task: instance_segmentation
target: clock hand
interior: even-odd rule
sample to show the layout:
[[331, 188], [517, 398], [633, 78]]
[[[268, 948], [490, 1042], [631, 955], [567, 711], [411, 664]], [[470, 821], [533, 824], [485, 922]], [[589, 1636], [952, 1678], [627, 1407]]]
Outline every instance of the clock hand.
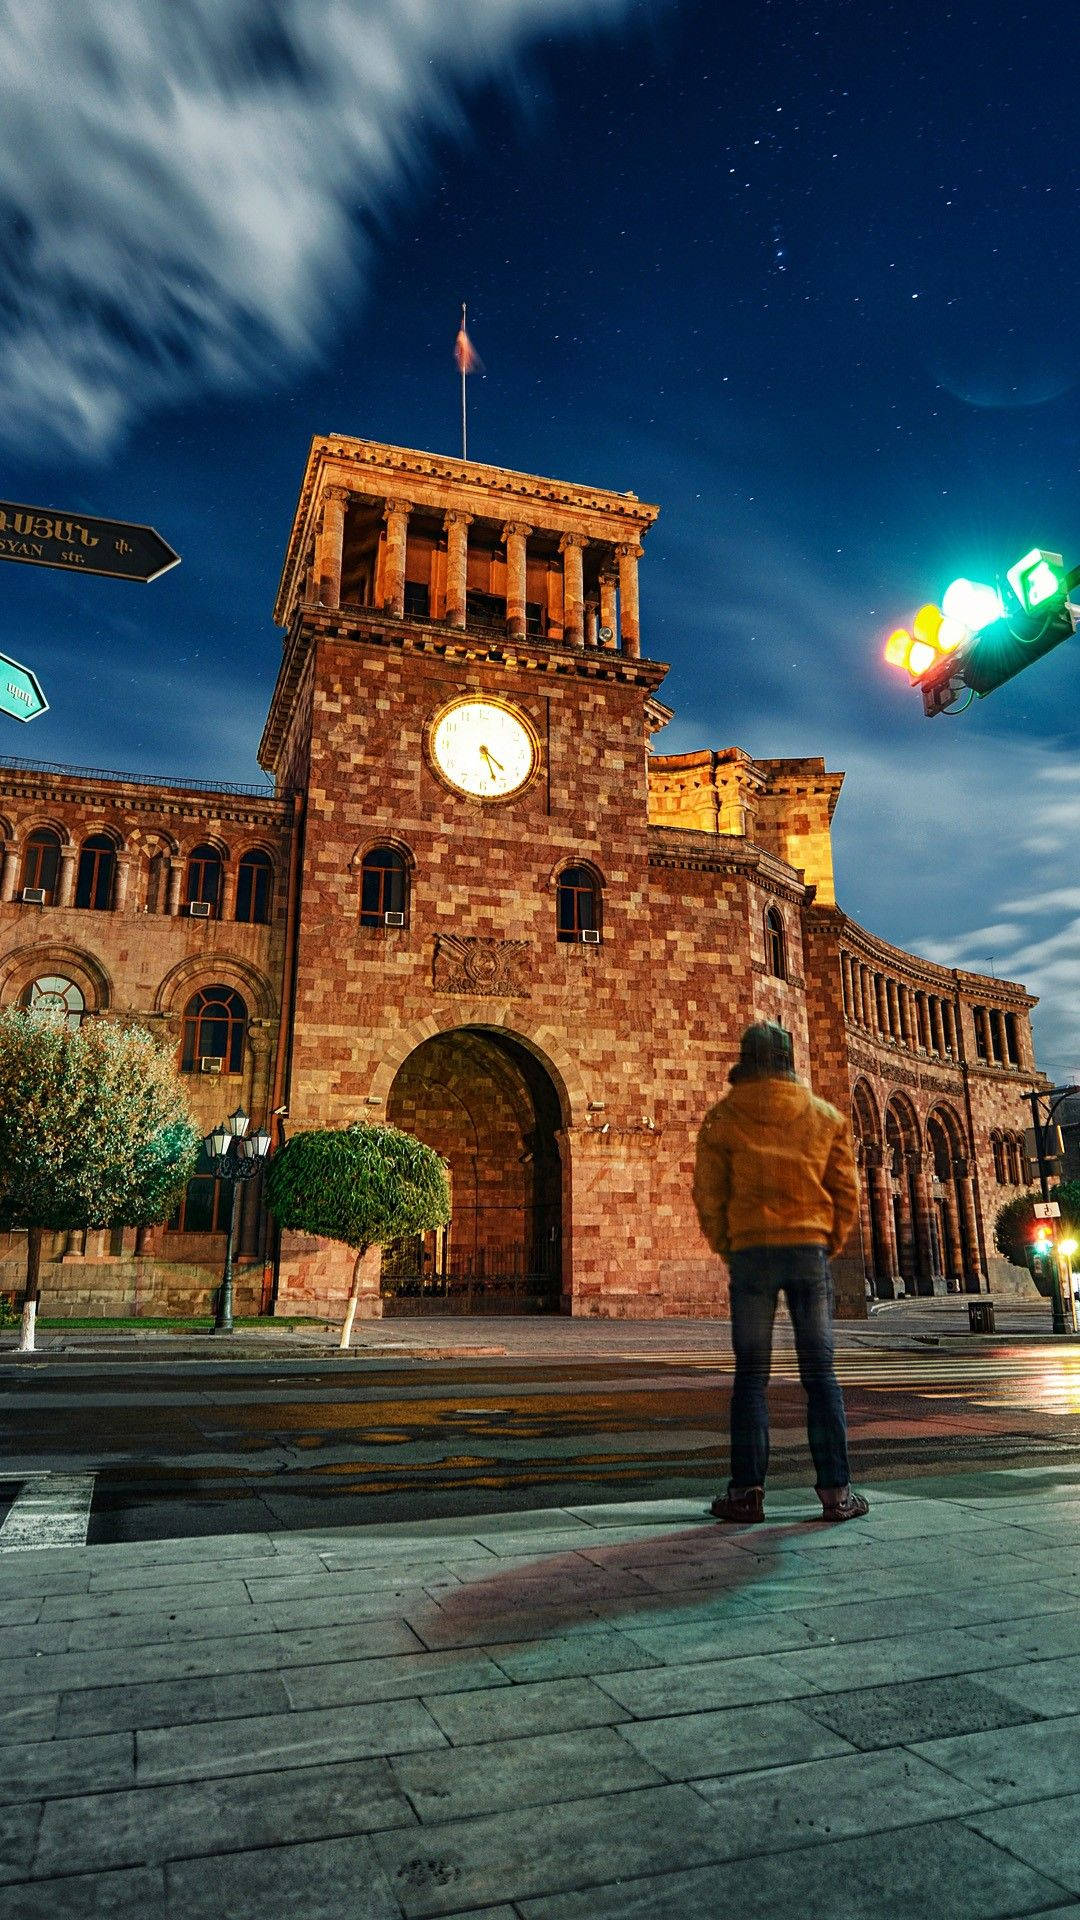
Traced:
[[481, 746], [479, 750], [488, 762], [490, 767], [498, 768], [500, 772], [504, 770], [502, 765], [492, 754], [486, 746]]

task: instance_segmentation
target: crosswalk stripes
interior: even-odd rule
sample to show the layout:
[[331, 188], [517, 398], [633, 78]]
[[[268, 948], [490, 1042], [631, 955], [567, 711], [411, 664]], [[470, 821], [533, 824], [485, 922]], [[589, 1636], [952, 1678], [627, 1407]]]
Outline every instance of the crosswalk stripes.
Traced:
[[0, 1528], [0, 1554], [60, 1547], [84, 1546], [86, 1541], [95, 1481], [95, 1474], [40, 1474], [24, 1480]]

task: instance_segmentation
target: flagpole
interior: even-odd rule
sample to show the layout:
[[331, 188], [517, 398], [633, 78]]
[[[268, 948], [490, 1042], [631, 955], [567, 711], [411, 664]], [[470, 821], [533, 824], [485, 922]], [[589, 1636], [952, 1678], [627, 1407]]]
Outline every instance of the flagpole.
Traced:
[[[466, 402], [466, 369], [463, 355], [461, 370], [461, 404], [462, 426], [462, 459], [467, 460], [467, 425]], [[466, 305], [463, 301], [462, 308], [461, 329], [462, 335], [466, 337]]]

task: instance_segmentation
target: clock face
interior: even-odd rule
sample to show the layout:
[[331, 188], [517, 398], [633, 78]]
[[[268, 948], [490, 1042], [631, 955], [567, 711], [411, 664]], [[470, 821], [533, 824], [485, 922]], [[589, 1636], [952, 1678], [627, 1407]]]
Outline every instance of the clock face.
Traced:
[[535, 732], [525, 717], [514, 709], [490, 699], [463, 697], [440, 712], [430, 729], [429, 750], [435, 767], [450, 786], [474, 798], [495, 800], [509, 798], [526, 786], [538, 764], [538, 746]]

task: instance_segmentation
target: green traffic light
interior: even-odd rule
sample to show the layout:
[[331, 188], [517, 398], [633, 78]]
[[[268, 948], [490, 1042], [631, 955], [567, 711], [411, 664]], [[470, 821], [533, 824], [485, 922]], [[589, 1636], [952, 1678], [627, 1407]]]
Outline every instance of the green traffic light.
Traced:
[[1037, 549], [1031, 551], [1007, 570], [1007, 578], [1022, 609], [1029, 613], [1055, 599], [1063, 597], [1068, 588], [1062, 555]]

